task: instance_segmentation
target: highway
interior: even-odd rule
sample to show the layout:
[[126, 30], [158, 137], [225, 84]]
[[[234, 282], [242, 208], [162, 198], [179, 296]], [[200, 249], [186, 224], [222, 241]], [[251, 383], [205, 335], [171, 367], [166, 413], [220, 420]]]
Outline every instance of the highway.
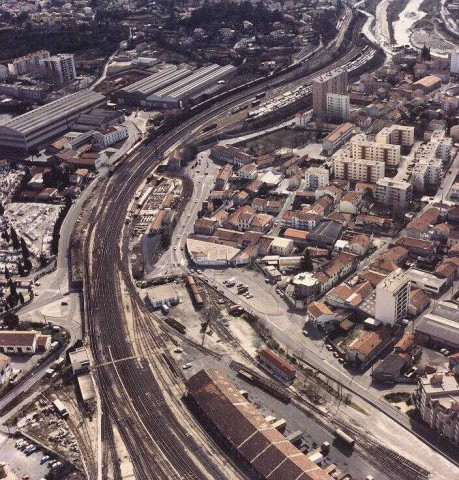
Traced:
[[[93, 198], [93, 219], [86, 238], [84, 253], [85, 267], [84, 289], [85, 319], [92, 354], [97, 370], [97, 382], [102, 397], [105, 452], [113, 447], [109, 428], [111, 423], [115, 423], [128, 452], [137, 479], [219, 479], [244, 477], [206, 436], [189, 416], [180, 399], [183, 388], [181, 373], [174, 369], [163, 339], [132, 282], [127, 248], [130, 230], [125, 221], [128, 209], [138, 187], [148, 173], [158, 162], [157, 154], [162, 155], [176, 144], [202, 137], [203, 125], [229, 118], [226, 114], [231, 107], [244, 104], [260, 87], [256, 86], [227, 98], [186, 120], [179, 126], [158, 137], [154, 148], [143, 146], [125, 160], [103, 184], [100, 195]], [[347, 52], [325, 68], [330, 69], [345, 63], [356, 54], [353, 42]], [[308, 62], [307, 70], [311, 72], [311, 65], [319, 65], [333, 57], [333, 51]], [[280, 84], [295, 80], [303, 73], [298, 70], [276, 80]], [[240, 118], [233, 116], [227, 126], [240, 124]], [[211, 186], [204, 180], [201, 193]], [[95, 477], [98, 472], [90, 472]]]

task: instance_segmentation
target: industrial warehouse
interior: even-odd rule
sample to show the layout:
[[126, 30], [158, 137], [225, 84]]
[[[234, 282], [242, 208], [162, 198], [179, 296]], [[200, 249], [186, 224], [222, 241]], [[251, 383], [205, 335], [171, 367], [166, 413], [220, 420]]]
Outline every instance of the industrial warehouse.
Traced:
[[105, 104], [105, 97], [101, 94], [88, 90], [84, 90], [59, 99], [14, 118], [0, 125], [0, 148], [13, 149], [27, 151], [33, 148], [45, 145], [64, 132], [68, 131], [75, 122], [80, 114], [87, 112], [95, 107]]
[[175, 67], [169, 67], [120, 90], [117, 94], [118, 102], [122, 104], [152, 108], [159, 108], [170, 109], [183, 107], [189, 102], [195, 103], [206, 97], [211, 95], [223, 87], [220, 83], [236, 73], [236, 67], [229, 65], [221, 67], [217, 63], [192, 71]]
[[147, 107], [149, 96], [157, 91], [170, 85], [192, 74], [191, 70], [185, 68], [179, 69], [175, 66], [171, 66], [129, 85], [117, 92], [117, 99], [119, 104]]
[[216, 370], [205, 369], [198, 372], [187, 381], [187, 385], [190, 401], [199, 416], [211, 429], [216, 430], [219, 436], [235, 454], [249, 466], [257, 478], [275, 480], [295, 479], [300, 480], [332, 480], [329, 475], [299, 450], [272, 425], [265, 420], [228, 379], [223, 373]]

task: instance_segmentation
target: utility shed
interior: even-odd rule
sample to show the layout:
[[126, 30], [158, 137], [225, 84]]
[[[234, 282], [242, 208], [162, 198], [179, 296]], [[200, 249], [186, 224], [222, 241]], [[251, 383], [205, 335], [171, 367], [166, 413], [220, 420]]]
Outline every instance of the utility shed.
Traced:
[[81, 375], [77, 377], [78, 384], [83, 401], [83, 402], [87, 402], [95, 398], [95, 391], [93, 381], [91, 376], [88, 372], [88, 374]]
[[159, 308], [165, 305], [169, 306], [179, 304], [179, 297], [173, 285], [171, 284], [162, 284], [149, 289], [147, 295], [150, 302], [153, 308]]

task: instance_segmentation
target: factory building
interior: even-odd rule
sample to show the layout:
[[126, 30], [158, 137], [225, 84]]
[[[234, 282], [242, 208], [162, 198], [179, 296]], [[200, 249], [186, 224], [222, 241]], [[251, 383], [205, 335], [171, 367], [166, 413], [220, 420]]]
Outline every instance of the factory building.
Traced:
[[84, 90], [59, 99], [14, 118], [0, 125], [0, 148], [20, 150], [25, 152], [33, 148], [44, 146], [50, 143], [54, 139], [71, 129], [71, 128], [81, 114], [105, 103], [105, 97], [101, 94], [88, 90]]
[[146, 107], [148, 103], [147, 100], [149, 96], [162, 89], [190, 75], [193, 72], [184, 68], [179, 70], [176, 66], [172, 66], [140, 80], [122, 89], [117, 92], [117, 100], [119, 104]]
[[199, 93], [202, 94], [208, 91], [214, 93], [214, 89], [220, 81], [225, 80], [236, 72], [237, 68], [230, 65], [224, 67], [214, 64], [194, 71], [191, 75], [160, 90], [147, 98], [147, 106], [153, 108], [161, 108], [168, 109], [179, 108], [188, 103], [191, 98]]

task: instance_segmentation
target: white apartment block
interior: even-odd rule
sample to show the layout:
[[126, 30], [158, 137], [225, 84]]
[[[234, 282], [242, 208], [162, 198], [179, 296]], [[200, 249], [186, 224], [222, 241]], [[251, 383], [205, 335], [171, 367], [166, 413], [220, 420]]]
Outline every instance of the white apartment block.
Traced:
[[73, 54], [60, 54], [44, 59], [41, 62], [42, 68], [45, 76], [59, 86], [71, 83], [76, 79], [76, 72]]
[[375, 198], [378, 203], [391, 207], [403, 210], [408, 206], [412, 198], [412, 188], [411, 184], [407, 182], [384, 177], [376, 181]]
[[350, 98], [348, 95], [344, 95], [335, 93], [328, 93], [326, 99], [326, 115], [329, 120], [345, 121], [349, 119], [350, 102]]
[[407, 313], [409, 301], [410, 289], [410, 281], [403, 272], [400, 268], [390, 274], [376, 286], [375, 311], [375, 319], [387, 324], [393, 325], [403, 320]]
[[452, 144], [452, 140], [450, 137], [446, 137], [446, 132], [443, 130], [435, 130], [431, 135], [430, 139], [429, 144], [432, 144], [436, 145], [436, 149], [435, 154], [437, 158], [441, 158], [443, 162], [448, 162], [450, 159], [450, 155]]
[[450, 62], [450, 72], [454, 74], [459, 74], [459, 52], [453, 52], [451, 53]]
[[325, 168], [319, 167], [311, 167], [306, 170], [304, 175], [305, 179], [305, 188], [309, 190], [315, 190], [318, 188], [323, 187], [329, 184], [329, 170]]
[[459, 383], [454, 375], [446, 375], [442, 373], [434, 373], [419, 378], [416, 399], [416, 404], [422, 418], [429, 426], [440, 434], [452, 441], [454, 444], [459, 445], [459, 417], [457, 414], [459, 407]]
[[334, 167], [334, 172], [335, 178], [339, 179], [369, 183], [376, 183], [379, 179], [384, 178], [385, 172], [385, 166], [384, 162], [364, 159], [354, 159], [347, 155], [345, 151], [340, 151], [333, 157]]
[[19, 75], [32, 72], [40, 69], [40, 62], [45, 59], [50, 57], [50, 52], [46, 50], [41, 50], [13, 60], [12, 62], [8, 63], [8, 70], [11, 75]]
[[398, 145], [411, 147], [414, 143], [414, 127], [410, 126], [397, 125], [393, 125], [389, 127], [385, 127], [376, 135], [375, 139], [377, 143]]
[[394, 167], [398, 166], [400, 162], [400, 145], [386, 144], [376, 142], [368, 141], [365, 134], [357, 134], [350, 140], [351, 154], [352, 158], [370, 160], [382, 162], [389, 166]]

